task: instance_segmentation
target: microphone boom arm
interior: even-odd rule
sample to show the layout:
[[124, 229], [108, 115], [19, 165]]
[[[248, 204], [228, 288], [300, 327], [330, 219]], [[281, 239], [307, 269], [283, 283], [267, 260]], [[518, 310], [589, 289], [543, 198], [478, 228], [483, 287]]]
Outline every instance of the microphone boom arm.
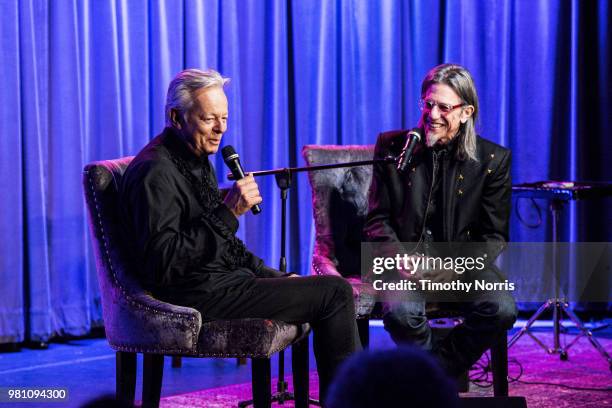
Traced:
[[[292, 173], [316, 171], [339, 168], [363, 166], [367, 165], [397, 163], [397, 158], [390, 156], [382, 159], [375, 159], [363, 161], [347, 162], [342, 163], [328, 164], [312, 166], [294, 167], [265, 170], [250, 172], [255, 177], [287, 173], [292, 174]], [[228, 180], [236, 180], [230, 172], [227, 175]]]

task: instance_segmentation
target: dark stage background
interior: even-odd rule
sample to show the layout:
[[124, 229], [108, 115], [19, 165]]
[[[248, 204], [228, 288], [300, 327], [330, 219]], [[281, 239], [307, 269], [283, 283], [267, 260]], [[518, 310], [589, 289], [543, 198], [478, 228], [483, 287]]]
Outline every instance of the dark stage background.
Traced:
[[[612, 179], [610, 25], [609, 2], [592, 0], [443, 1], [350, 0], [118, 1], [11, 1], [0, 1], [0, 239], [0, 342], [17, 342], [25, 338], [45, 339], [55, 334], [84, 334], [102, 321], [99, 296], [81, 186], [81, 171], [86, 162], [134, 154], [162, 129], [164, 100], [168, 81], [184, 67], [214, 68], [229, 76], [230, 124], [223, 143], [235, 145], [248, 169], [304, 165], [299, 152], [304, 144], [372, 144], [380, 131], [413, 126], [417, 122], [420, 81], [429, 68], [443, 62], [463, 63], [474, 75], [483, 107], [478, 130], [482, 135], [513, 150], [513, 182], [559, 179], [604, 181]], [[280, 205], [273, 178], [259, 179], [264, 198], [263, 215], [243, 217], [240, 234], [254, 251], [275, 267], [279, 255]], [[307, 275], [313, 236], [310, 191], [305, 175], [298, 176], [290, 200], [290, 269]], [[562, 238], [566, 241], [611, 241], [612, 208], [610, 199], [572, 205], [563, 213]], [[512, 239], [518, 241], [550, 241], [550, 228], [546, 218], [540, 228], [528, 229], [513, 218]], [[519, 206], [528, 222], [537, 221], [536, 210], [527, 201]], [[226, 172], [220, 157], [213, 158], [220, 176]]]

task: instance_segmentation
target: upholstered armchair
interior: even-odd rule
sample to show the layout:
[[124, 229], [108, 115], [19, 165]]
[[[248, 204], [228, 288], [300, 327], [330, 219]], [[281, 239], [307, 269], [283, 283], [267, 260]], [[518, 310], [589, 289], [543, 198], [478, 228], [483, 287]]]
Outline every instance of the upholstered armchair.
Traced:
[[116, 390], [118, 399], [130, 404], [134, 403], [136, 375], [136, 354], [144, 354], [142, 407], [157, 407], [160, 399], [164, 356], [252, 358], [253, 399], [255, 407], [267, 407], [271, 405], [270, 372], [270, 359], [271, 355], [294, 344], [292, 357], [296, 406], [308, 406], [308, 325], [299, 326], [266, 319], [246, 319], [203, 322], [198, 310], [166, 303], [158, 300], [144, 290], [134, 278], [135, 265], [125, 243], [118, 215], [117, 185], [132, 157], [92, 163], [84, 168], [83, 182], [97, 267], [107, 341], [116, 352]]
[[[374, 293], [370, 286], [361, 281], [360, 266], [360, 253], [363, 227], [368, 208], [368, 193], [372, 176], [372, 165], [308, 172], [312, 192], [312, 202], [315, 230], [315, 241], [311, 269], [312, 274], [337, 275], [345, 277], [351, 284], [354, 290], [358, 329], [363, 346], [367, 348], [369, 341], [369, 318], [381, 318]], [[346, 162], [372, 160], [374, 153], [374, 145], [361, 146], [355, 145], [306, 145], [302, 150], [302, 155], [309, 166]], [[491, 350], [494, 392], [495, 396], [508, 396], [507, 338], [503, 335]], [[443, 310], [432, 304], [427, 306], [427, 314], [435, 335], [443, 336], [455, 325], [461, 323], [461, 315], [455, 311]], [[467, 372], [462, 387], [467, 387]]]

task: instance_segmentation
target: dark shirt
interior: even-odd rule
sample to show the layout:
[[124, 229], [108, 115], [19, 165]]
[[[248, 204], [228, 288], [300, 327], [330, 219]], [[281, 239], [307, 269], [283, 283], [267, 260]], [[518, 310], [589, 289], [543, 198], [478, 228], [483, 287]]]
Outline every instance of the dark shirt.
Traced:
[[237, 219], [220, 199], [215, 173], [206, 156], [200, 158], [195, 155], [171, 128], [166, 128], [163, 133], [154, 139], [133, 159], [122, 178], [119, 190], [123, 221], [138, 264], [141, 284], [162, 300], [181, 305], [190, 306], [199, 304], [204, 296], [211, 296], [220, 290], [230, 288], [246, 291], [256, 277], [266, 277], [283, 275], [276, 271], [265, 267], [261, 259], [249, 252], [235, 236], [238, 226]]
[[431, 175], [431, 186], [430, 199], [426, 210], [424, 235], [421, 239], [426, 242], [439, 242], [444, 240], [445, 233], [444, 230], [444, 202], [444, 192], [442, 186], [443, 179], [446, 175], [448, 168], [448, 161], [454, 154], [456, 142], [453, 138], [451, 142], [445, 145], [436, 145], [432, 148], [428, 148], [427, 157], [427, 162], [428, 170]]

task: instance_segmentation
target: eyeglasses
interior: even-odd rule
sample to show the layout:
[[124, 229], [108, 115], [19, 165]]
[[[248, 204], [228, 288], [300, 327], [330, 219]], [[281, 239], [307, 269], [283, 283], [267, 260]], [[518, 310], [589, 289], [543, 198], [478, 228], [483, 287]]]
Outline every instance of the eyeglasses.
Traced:
[[425, 100], [421, 99], [419, 101], [419, 107], [421, 111], [429, 112], [437, 105], [442, 115], [444, 115], [449, 113], [455, 109], [460, 107], [465, 106], [465, 103], [461, 103], [456, 105], [452, 105], [443, 103], [440, 103], [430, 99]]

